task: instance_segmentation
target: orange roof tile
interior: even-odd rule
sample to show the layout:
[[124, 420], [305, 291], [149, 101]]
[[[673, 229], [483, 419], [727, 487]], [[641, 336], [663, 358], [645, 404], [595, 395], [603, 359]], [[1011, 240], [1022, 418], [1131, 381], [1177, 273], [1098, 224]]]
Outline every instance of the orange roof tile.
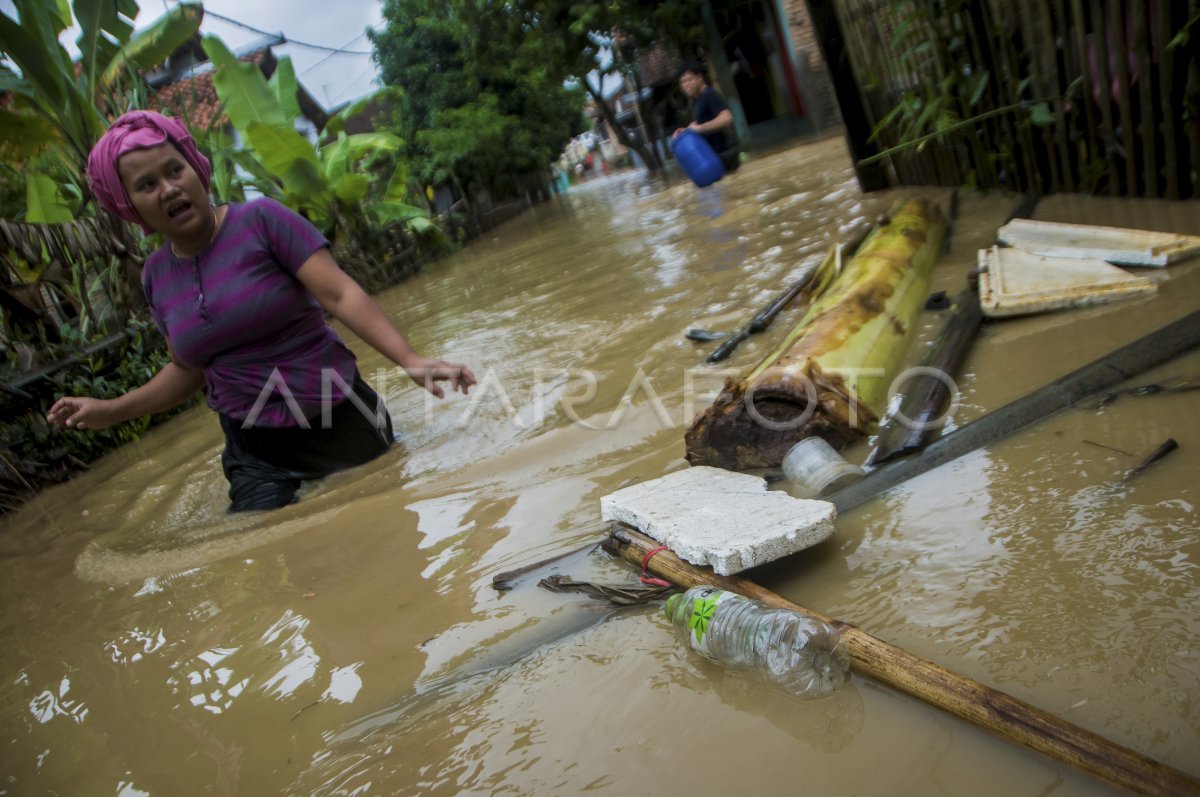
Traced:
[[[213, 82], [213, 71], [209, 70], [180, 80], [163, 87], [147, 100], [148, 109], [165, 113], [178, 117], [194, 129], [215, 129], [228, 124], [228, 118], [222, 107]], [[265, 49], [244, 56], [238, 60], [261, 64], [269, 51]]]

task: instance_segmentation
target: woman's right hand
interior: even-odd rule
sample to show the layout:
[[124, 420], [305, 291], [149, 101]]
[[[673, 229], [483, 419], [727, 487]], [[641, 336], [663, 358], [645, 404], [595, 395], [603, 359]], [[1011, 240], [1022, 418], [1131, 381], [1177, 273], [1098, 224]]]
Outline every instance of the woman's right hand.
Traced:
[[47, 421], [52, 424], [82, 430], [98, 430], [108, 428], [120, 420], [115, 417], [111, 400], [98, 399], [89, 397], [64, 397], [57, 400], [47, 413]]

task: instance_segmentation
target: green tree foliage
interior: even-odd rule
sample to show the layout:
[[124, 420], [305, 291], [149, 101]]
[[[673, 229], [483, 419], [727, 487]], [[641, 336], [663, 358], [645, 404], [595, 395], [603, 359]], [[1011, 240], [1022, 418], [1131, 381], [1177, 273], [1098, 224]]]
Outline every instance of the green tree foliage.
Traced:
[[[680, 54], [691, 56], [701, 52], [704, 36], [700, 5], [692, 0], [664, 0], [658, 3], [639, 0], [612, 0], [602, 3], [590, 3], [573, 0], [513, 0], [509, 5], [525, 20], [529, 30], [536, 32], [544, 63], [561, 77], [585, 88], [599, 113], [609, 124], [622, 144], [638, 153], [652, 169], [662, 167], [657, 154], [645, 141], [631, 137], [623, 126], [617, 123], [612, 105], [605, 95], [613, 83], [622, 82], [640, 96], [642, 87], [638, 75], [638, 60], [648, 46], [659, 44]], [[657, 114], [640, 99], [642, 118], [647, 120], [654, 130], [657, 126]]]
[[403, 89], [393, 122], [419, 179], [426, 183], [450, 182], [464, 189], [474, 184], [498, 194], [510, 191], [512, 176], [542, 172], [583, 125], [581, 92], [566, 86], [559, 65], [547, 61], [543, 40], [517, 5], [479, 0], [384, 0], [383, 15], [387, 24], [383, 30], [370, 33], [385, 84]]

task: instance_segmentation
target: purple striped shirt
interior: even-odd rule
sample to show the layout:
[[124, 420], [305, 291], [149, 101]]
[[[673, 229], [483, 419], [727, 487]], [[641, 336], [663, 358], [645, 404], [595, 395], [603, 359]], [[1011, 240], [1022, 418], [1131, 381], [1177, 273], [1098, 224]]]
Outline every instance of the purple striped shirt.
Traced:
[[329, 242], [309, 221], [272, 199], [263, 198], [244, 203], [231, 203], [216, 238], [208, 248], [193, 258], [176, 258], [167, 244], [146, 260], [141, 279], [155, 322], [184, 364], [204, 369], [209, 407], [242, 422], [250, 418], [255, 426], [296, 426], [321, 414], [323, 390], [334, 404], [340, 403], [352, 382], [356, 366], [354, 355], [327, 324], [320, 305], [295, 275], [311, 255]]

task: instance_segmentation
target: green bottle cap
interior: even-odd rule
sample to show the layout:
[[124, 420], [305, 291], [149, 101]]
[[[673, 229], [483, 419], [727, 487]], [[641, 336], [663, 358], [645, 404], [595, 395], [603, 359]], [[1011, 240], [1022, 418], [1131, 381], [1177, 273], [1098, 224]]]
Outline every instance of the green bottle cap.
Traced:
[[678, 593], [678, 592], [669, 596], [664, 607], [664, 612], [668, 618], [672, 618], [680, 602], [681, 602], [683, 593]]

